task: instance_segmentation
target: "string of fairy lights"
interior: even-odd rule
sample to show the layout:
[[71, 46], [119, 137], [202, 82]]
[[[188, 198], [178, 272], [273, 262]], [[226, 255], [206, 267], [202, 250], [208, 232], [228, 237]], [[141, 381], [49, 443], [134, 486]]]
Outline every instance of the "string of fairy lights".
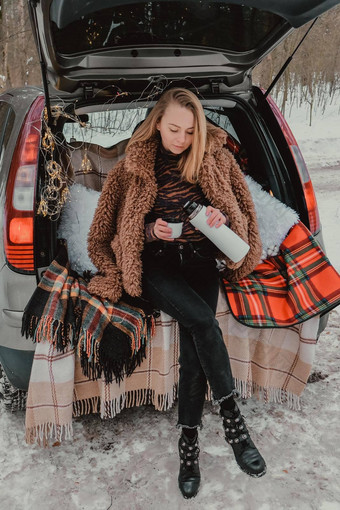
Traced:
[[[52, 132], [51, 128], [48, 124], [48, 119], [46, 107], [45, 106], [43, 117], [43, 136], [41, 142], [41, 147], [44, 158], [45, 181], [40, 191], [40, 202], [38, 208], [37, 213], [43, 216], [47, 216], [51, 219], [57, 220], [68, 196], [69, 192], [70, 179], [66, 170], [59, 162], [55, 160], [55, 155], [56, 147], [61, 145], [57, 138]], [[51, 114], [53, 119], [57, 120], [61, 116], [69, 119], [84, 127], [86, 125], [79, 119], [66, 113], [62, 105], [56, 105], [51, 107]]]
[[[107, 101], [97, 106], [96, 114], [105, 113], [99, 125], [83, 120], [81, 115], [67, 113], [68, 106], [61, 98], [59, 104], [51, 106], [52, 125], [56, 126], [61, 116], [77, 128], [78, 138], [82, 136], [82, 140], [77, 140], [77, 148], [71, 143], [66, 142], [53, 132], [53, 127], [49, 126], [47, 112], [45, 107], [43, 118], [41, 148], [45, 173], [44, 182], [40, 190], [40, 200], [38, 206], [37, 213], [53, 221], [58, 220], [63, 207], [69, 195], [69, 188], [74, 182], [73, 168], [71, 168], [72, 152], [81, 148], [83, 156], [78, 170], [85, 174], [90, 173], [93, 169], [88, 153], [88, 147], [93, 136], [106, 134], [113, 138], [115, 134], [130, 133], [137, 123], [145, 117], [146, 109], [150, 107], [165, 89], [172, 85], [172, 81], [163, 76], [159, 76], [155, 81], [147, 85], [137, 98], [124, 102], [119, 110], [120, 115], [115, 115], [112, 105], [124, 95], [128, 100], [129, 94], [117, 88], [115, 94], [109, 97]], [[95, 93], [93, 99], [106, 93], [106, 89], [102, 88]], [[187, 80], [188, 84], [192, 89], [196, 89], [196, 95], [201, 96], [194, 84]], [[68, 156], [61, 159], [61, 154]]]

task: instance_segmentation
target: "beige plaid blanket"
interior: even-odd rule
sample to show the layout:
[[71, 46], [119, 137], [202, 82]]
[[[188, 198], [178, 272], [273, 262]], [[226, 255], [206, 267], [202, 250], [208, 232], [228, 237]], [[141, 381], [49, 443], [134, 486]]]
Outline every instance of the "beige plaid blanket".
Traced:
[[[147, 349], [146, 359], [138, 366], [130, 377], [126, 378], [120, 383], [105, 384], [104, 380], [93, 381], [85, 378], [73, 349], [63, 353], [56, 351], [50, 343], [37, 343], [32, 370], [28, 394], [26, 416], [26, 442], [46, 445], [50, 442], [73, 438], [72, 417], [99, 411], [101, 418], [112, 418], [124, 408], [148, 404], [152, 404], [157, 410], [167, 410], [174, 404], [177, 394], [178, 370], [178, 323], [162, 312], [156, 323], [156, 333]], [[253, 395], [266, 402], [286, 403], [290, 408], [299, 409], [300, 405], [299, 401], [311, 370], [314, 355], [319, 318], [315, 317], [301, 324], [287, 328], [264, 329], [250, 328], [237, 322], [229, 311], [223, 292], [220, 291], [217, 315], [229, 353], [235, 384], [242, 398], [248, 398]]]

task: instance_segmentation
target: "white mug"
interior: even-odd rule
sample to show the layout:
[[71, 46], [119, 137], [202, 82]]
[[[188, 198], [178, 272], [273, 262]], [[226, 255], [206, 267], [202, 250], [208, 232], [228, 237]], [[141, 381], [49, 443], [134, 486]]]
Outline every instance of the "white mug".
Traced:
[[182, 232], [183, 222], [170, 218], [169, 219], [165, 218], [163, 220], [167, 222], [167, 226], [172, 229], [171, 239], [172, 238], [177, 238], [181, 236]]

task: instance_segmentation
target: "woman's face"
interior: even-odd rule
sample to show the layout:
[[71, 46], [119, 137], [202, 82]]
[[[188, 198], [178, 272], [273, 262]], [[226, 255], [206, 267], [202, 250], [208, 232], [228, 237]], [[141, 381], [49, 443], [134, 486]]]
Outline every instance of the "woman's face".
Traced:
[[176, 103], [171, 103], [166, 109], [161, 119], [157, 124], [157, 128], [159, 131], [161, 136], [163, 147], [174, 154], [181, 154], [191, 146], [194, 130], [194, 116], [191, 110]]

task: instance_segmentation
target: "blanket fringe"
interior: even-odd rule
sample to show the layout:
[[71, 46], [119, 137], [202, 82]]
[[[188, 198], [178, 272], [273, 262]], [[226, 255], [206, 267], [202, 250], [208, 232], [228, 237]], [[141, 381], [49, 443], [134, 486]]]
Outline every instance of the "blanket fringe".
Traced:
[[144, 343], [139, 350], [134, 352], [130, 358], [113, 359], [108, 356], [106, 352], [103, 356], [94, 356], [89, 359], [86, 351], [80, 348], [78, 352], [83, 373], [86, 377], [92, 380], [99, 380], [103, 374], [105, 383], [109, 384], [114, 381], [119, 384], [125, 377], [129, 377], [138, 365], [139, 367], [146, 357], [146, 343]]
[[[145, 389], [138, 389], [125, 392], [109, 401], [101, 402], [99, 397], [94, 397], [73, 403], [74, 416], [78, 417], [84, 414], [100, 413], [102, 419], [106, 419], [113, 418], [120, 413], [123, 409], [147, 405], [153, 405], [156, 411], [166, 411], [172, 408], [178, 397], [178, 385], [177, 382], [169, 392], [162, 394], [156, 393], [155, 390]], [[238, 379], [234, 379], [236, 391], [239, 393], [240, 397], [245, 399], [253, 397], [266, 403], [276, 403], [285, 404], [290, 408], [296, 410], [301, 410], [300, 398], [296, 395], [278, 388], [265, 388], [251, 382]], [[208, 400], [212, 400], [211, 392], [209, 388], [206, 396]]]
[[[176, 382], [169, 392], [162, 394], [156, 393], [155, 390], [145, 389], [138, 389], [125, 392], [119, 396], [114, 398], [109, 401], [104, 401], [98, 396], [91, 397], [73, 402], [73, 417], [78, 417], [95, 413], [100, 413], [101, 419], [108, 419], [113, 418], [120, 413], [123, 409], [147, 405], [153, 405], [156, 411], [166, 411], [172, 408], [178, 396], [178, 385]], [[300, 398], [290, 392], [277, 388], [265, 388], [260, 386], [253, 382], [234, 379], [236, 389], [242, 398], [246, 399], [252, 397], [256, 397], [257, 399], [266, 403], [274, 403], [287, 404], [288, 407], [295, 410], [300, 410]], [[46, 423], [32, 428], [26, 429], [26, 443], [31, 444], [37, 443], [41, 446], [47, 447], [51, 440], [59, 442], [73, 438], [73, 431], [72, 422], [64, 425], [59, 425], [52, 423]], [[209, 388], [206, 395], [207, 399], [211, 401], [211, 392]]]
[[106, 403], [101, 410], [101, 418], [106, 419], [113, 418], [125, 408], [137, 407], [144, 405], [153, 405], [156, 411], [166, 411], [172, 408], [177, 398], [177, 384], [175, 384], [172, 389], [172, 390], [164, 394], [157, 394], [154, 390], [144, 389], [140, 389], [126, 392], [120, 396]]
[[94, 413], [100, 413], [102, 419], [106, 419], [113, 418], [120, 413], [123, 409], [128, 408], [136, 407], [144, 405], [153, 405], [156, 411], [166, 411], [172, 408], [177, 398], [177, 383], [173, 386], [172, 390], [164, 394], [157, 394], [154, 390], [144, 389], [140, 389], [126, 392], [112, 400], [100, 403], [100, 397], [93, 397], [82, 400], [79, 400], [73, 403], [73, 416], [76, 417], [83, 415]]
[[66, 325], [61, 321], [49, 316], [40, 317], [34, 316], [24, 313], [22, 323], [21, 334], [27, 338], [32, 338], [33, 342], [38, 343], [46, 341], [50, 343], [59, 351], [64, 351], [69, 344], [73, 349], [74, 345], [75, 331], [78, 326], [77, 324], [74, 329], [70, 323]]
[[100, 397], [96, 396], [88, 398], [81, 400], [80, 400], [73, 402], [73, 417], [79, 417], [83, 415], [96, 414], [100, 412]]
[[248, 399], [253, 396], [257, 398], [257, 399], [266, 403], [275, 403], [286, 404], [290, 409], [297, 410], [301, 409], [299, 396], [281, 388], [263, 387], [259, 385], [254, 382], [241, 380], [236, 378], [234, 378], [235, 385], [236, 389], [242, 398]]
[[68, 440], [73, 439], [73, 427], [72, 422], [62, 425], [50, 422], [34, 426], [36, 427], [26, 428], [25, 440], [27, 444], [32, 444], [36, 443], [40, 446], [47, 447], [51, 441], [57, 442], [61, 442], [63, 440]]
[[77, 349], [84, 375], [90, 379], [97, 380], [103, 375], [106, 383], [112, 383], [114, 379], [118, 384], [126, 377], [130, 376], [146, 357], [146, 348], [148, 341], [155, 334], [155, 320], [153, 316], [145, 316], [135, 330], [135, 334], [124, 332], [117, 327], [112, 327], [109, 340], [115, 340], [111, 343], [109, 353], [104, 349], [102, 355], [99, 348], [102, 338], [97, 338], [88, 331], [80, 327], [80, 323], [76, 322], [73, 328], [70, 323], [66, 324], [49, 316], [39, 317], [30, 315], [25, 313], [23, 317], [21, 334], [27, 338], [31, 337], [35, 343], [48, 342], [53, 345], [56, 350], [64, 352], [68, 345], [73, 349], [77, 343]]

